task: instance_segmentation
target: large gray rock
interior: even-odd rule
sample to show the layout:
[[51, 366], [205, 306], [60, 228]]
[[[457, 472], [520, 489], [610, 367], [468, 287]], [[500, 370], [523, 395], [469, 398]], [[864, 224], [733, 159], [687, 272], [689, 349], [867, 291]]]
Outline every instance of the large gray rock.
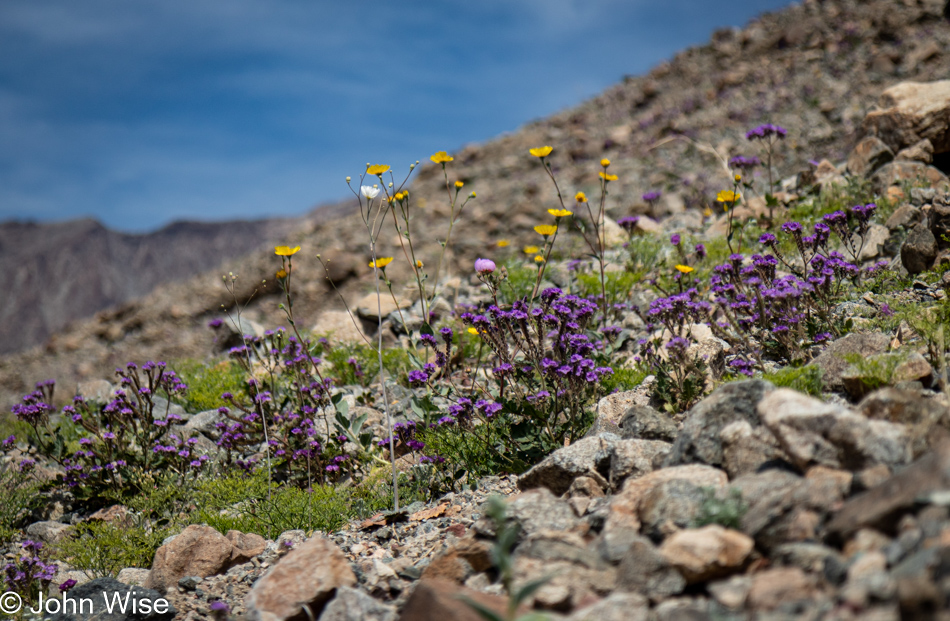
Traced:
[[922, 224], [918, 224], [911, 231], [901, 246], [900, 255], [903, 267], [912, 275], [927, 271], [932, 267], [938, 252], [937, 240], [929, 228]]
[[671, 419], [669, 415], [660, 412], [651, 407], [635, 405], [627, 409], [620, 422], [621, 438], [626, 439], [660, 440], [667, 442], [675, 442], [678, 432], [677, 425]]
[[649, 617], [649, 602], [644, 596], [634, 593], [614, 592], [595, 604], [577, 610], [569, 617], [567, 621], [646, 621]]
[[775, 389], [771, 383], [761, 380], [747, 380], [724, 385], [690, 409], [683, 424], [683, 428], [676, 440], [665, 462], [666, 466], [695, 463], [719, 466], [723, 465], [724, 455], [720, 435], [724, 427], [736, 421], [744, 420], [754, 427], [760, 424], [757, 405], [764, 397]]
[[694, 521], [705, 498], [702, 488], [686, 480], [676, 479], [660, 482], [646, 493], [640, 502], [639, 513], [642, 533], [658, 543], [667, 536], [678, 530], [686, 528]]
[[653, 471], [656, 465], [661, 462], [670, 450], [671, 444], [663, 441], [634, 439], [617, 441], [612, 448], [609, 465], [609, 482], [614, 489], [618, 489], [628, 477], [638, 477]]
[[291, 619], [318, 617], [340, 587], [353, 587], [357, 580], [345, 556], [333, 542], [320, 536], [316, 536], [297, 547], [281, 559], [271, 570], [255, 583], [245, 600], [249, 621], [287, 621]]
[[851, 333], [829, 344], [813, 362], [821, 369], [823, 384], [833, 390], [843, 390], [842, 376], [851, 364], [844, 357], [854, 353], [864, 358], [883, 353], [888, 349], [890, 342], [889, 337], [882, 333]]
[[[156, 591], [137, 586], [132, 586], [122, 583], [111, 577], [95, 579], [72, 589], [61, 598], [76, 604], [64, 604], [64, 611], [49, 617], [50, 621], [170, 621], [175, 618], [177, 612], [173, 605]], [[124, 607], [117, 605], [118, 601], [124, 603]], [[71, 614], [75, 605], [76, 614]], [[134, 609], [138, 614], [133, 614]]]
[[327, 605], [320, 616], [318, 621], [396, 621], [396, 611], [393, 606], [382, 603], [360, 590], [344, 586], [337, 588], [336, 596]]
[[599, 476], [606, 479], [609, 472], [613, 445], [621, 440], [618, 435], [605, 433], [599, 436], [584, 438], [566, 447], [557, 450], [529, 470], [518, 479], [518, 487], [523, 490], [541, 487], [547, 488], [557, 495], [564, 494], [569, 488], [574, 479], [581, 476]]
[[860, 414], [835, 405], [826, 403], [790, 389], [778, 389], [760, 402], [759, 409], [762, 419], [778, 440], [793, 463], [803, 471], [814, 465], [822, 465], [834, 468], [843, 468], [854, 471], [880, 464], [893, 468], [908, 463], [912, 457], [910, 437], [903, 425], [877, 420], [870, 420]]
[[633, 541], [620, 563], [617, 576], [617, 586], [622, 590], [646, 595], [655, 601], [680, 593], [686, 587], [686, 580], [647, 538], [639, 537]]

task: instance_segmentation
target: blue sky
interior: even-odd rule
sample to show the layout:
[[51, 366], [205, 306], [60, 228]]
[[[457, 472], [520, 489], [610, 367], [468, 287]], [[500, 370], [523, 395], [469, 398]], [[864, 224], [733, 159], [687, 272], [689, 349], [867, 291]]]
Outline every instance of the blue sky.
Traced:
[[742, 25], [758, 13], [788, 5], [787, 0], [666, 0], [504, 0], [379, 2], [303, 0], [4, 0], [0, 5], [0, 220], [56, 220], [92, 216], [121, 231], [147, 231], [177, 219], [212, 220], [294, 215], [347, 195], [344, 177], [358, 174], [368, 160], [404, 166], [435, 151], [486, 140], [594, 96], [626, 75], [639, 75], [686, 46], [705, 43], [715, 28]]

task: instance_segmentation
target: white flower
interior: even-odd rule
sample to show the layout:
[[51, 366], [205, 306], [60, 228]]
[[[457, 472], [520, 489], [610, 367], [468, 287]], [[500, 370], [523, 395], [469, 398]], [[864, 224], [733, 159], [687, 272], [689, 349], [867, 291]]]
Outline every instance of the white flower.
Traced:
[[371, 186], [362, 185], [360, 189], [362, 195], [366, 198], [371, 200], [376, 198], [380, 192], [379, 188]]

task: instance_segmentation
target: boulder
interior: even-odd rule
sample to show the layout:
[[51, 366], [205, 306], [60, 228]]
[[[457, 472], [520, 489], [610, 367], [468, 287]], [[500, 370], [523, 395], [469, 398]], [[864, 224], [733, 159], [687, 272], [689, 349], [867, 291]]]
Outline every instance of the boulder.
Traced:
[[573, 444], [557, 450], [518, 478], [518, 487], [523, 490], [544, 487], [561, 496], [567, 491], [575, 478], [582, 476], [606, 477], [609, 471], [614, 444], [620, 441], [619, 436], [611, 433], [604, 433], [598, 436], [583, 438]]
[[[171, 621], [177, 614], [175, 607], [158, 592], [138, 586], [130, 586], [110, 577], [104, 577], [95, 579], [75, 587], [59, 598], [68, 602], [72, 600], [74, 604], [64, 603], [64, 611], [49, 617], [49, 621], [138, 621], [147, 619], [149, 621]], [[114, 604], [110, 612], [106, 602], [115, 604], [116, 598], [126, 604], [124, 609]], [[83, 600], [91, 600], [92, 610], [87, 606], [81, 607]], [[76, 612], [82, 614], [70, 614], [75, 607]], [[133, 614], [134, 609], [139, 614]]]
[[612, 488], [619, 489], [623, 482], [629, 477], [638, 477], [653, 471], [656, 464], [662, 461], [670, 449], [671, 444], [663, 441], [633, 439], [635, 440], [619, 440], [612, 447], [609, 464], [609, 481]]
[[706, 497], [702, 488], [681, 478], [658, 483], [643, 496], [639, 508], [639, 516], [642, 533], [657, 542], [661, 541], [667, 536], [689, 526], [695, 520]]
[[[410, 595], [399, 617], [399, 621], [482, 621], [483, 617], [464, 600], [468, 599], [503, 616], [507, 610], [508, 599], [458, 586], [451, 582], [433, 579], [426, 579], [419, 582]], [[527, 610], [521, 609], [519, 613], [524, 614]]]
[[853, 175], [863, 177], [873, 172], [883, 165], [894, 159], [894, 153], [885, 143], [875, 136], [868, 136], [859, 142], [852, 151], [847, 160], [847, 171]]
[[348, 311], [326, 310], [319, 314], [316, 323], [310, 328], [313, 335], [328, 336], [332, 343], [343, 344], [356, 344], [364, 342], [364, 336], [358, 320], [354, 323], [354, 319]]
[[918, 224], [910, 232], [901, 246], [900, 251], [901, 263], [908, 273], [914, 275], [931, 269], [938, 253], [937, 241], [930, 229], [923, 224]]
[[[340, 587], [353, 587], [356, 583], [356, 578], [345, 556], [333, 542], [320, 536], [316, 536], [301, 544], [278, 561], [271, 570], [256, 582], [245, 600], [248, 621], [285, 621], [298, 618], [317, 618]], [[309, 614], [303, 616], [305, 609]]]
[[643, 596], [636, 593], [626, 593], [618, 591], [610, 594], [602, 600], [592, 605], [587, 606], [575, 611], [568, 619], [568, 621], [647, 621], [649, 617], [649, 601]]
[[47, 544], [56, 544], [63, 540], [73, 529], [71, 525], [53, 521], [41, 521], [30, 524], [26, 529], [26, 534], [33, 539], [39, 540]]
[[360, 590], [344, 586], [337, 587], [336, 596], [327, 604], [318, 621], [396, 621], [396, 611], [394, 607], [377, 600]]
[[884, 464], [891, 468], [908, 463], [912, 458], [910, 438], [903, 425], [877, 420], [870, 420], [860, 414], [833, 404], [826, 403], [790, 389], [778, 389], [760, 402], [759, 409], [762, 419], [775, 436], [793, 463], [803, 471], [815, 464], [855, 471], [878, 464]]
[[758, 403], [775, 388], [771, 383], [761, 380], [746, 380], [723, 385], [688, 411], [682, 430], [676, 440], [665, 462], [666, 466], [694, 463], [722, 466], [724, 457], [720, 435], [724, 427], [738, 420], [744, 420], [754, 427], [760, 424], [757, 408]]
[[903, 82], [889, 88], [882, 93], [879, 100], [880, 109], [868, 112], [861, 127], [866, 134], [878, 137], [895, 152], [926, 139], [930, 140], [936, 153], [950, 152], [950, 79], [927, 83]]
[[654, 600], [660, 600], [683, 591], [686, 585], [686, 580], [659, 551], [650, 540], [642, 537], [635, 537], [631, 542], [628, 550], [623, 557], [618, 568], [617, 585], [620, 590], [643, 594]]
[[741, 571], [754, 547], [754, 541], [743, 533], [713, 524], [696, 529], [682, 530], [668, 537], [660, 547], [659, 551], [662, 556], [685, 577], [688, 583], [700, 583]]
[[934, 197], [931, 209], [928, 216], [931, 232], [939, 249], [945, 249], [950, 247], [950, 196], [943, 194]]
[[814, 362], [821, 370], [824, 385], [833, 390], [843, 390], [842, 376], [851, 364], [844, 357], [850, 354], [857, 354], [864, 358], [883, 353], [889, 348], [890, 338], [882, 333], [872, 332], [874, 333], [851, 333], [829, 344], [819, 356], [815, 358]]
[[208, 526], [191, 525], [157, 550], [146, 587], [164, 593], [166, 589], [176, 587], [181, 578], [187, 576], [207, 577], [221, 573], [230, 566], [234, 549], [232, 542], [213, 528]]
[[677, 425], [671, 419], [669, 415], [660, 412], [649, 406], [633, 405], [625, 411], [620, 421], [621, 437], [625, 439], [659, 440], [667, 442], [674, 442], [678, 434]]

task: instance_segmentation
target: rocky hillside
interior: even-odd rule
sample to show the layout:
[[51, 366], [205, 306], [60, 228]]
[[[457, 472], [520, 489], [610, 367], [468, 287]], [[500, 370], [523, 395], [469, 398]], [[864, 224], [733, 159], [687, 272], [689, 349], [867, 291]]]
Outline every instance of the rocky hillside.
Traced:
[[[824, 1], [809, 1], [757, 19], [740, 29], [717, 31], [707, 45], [689, 49], [643, 76], [630, 77], [592, 100], [487, 143], [460, 148], [449, 166], [450, 180], [461, 179], [479, 195], [465, 210], [453, 236], [451, 265], [468, 264], [476, 255], [494, 253], [498, 239], [511, 239], [512, 246], [539, 241], [531, 228], [548, 217], [544, 210], [557, 205], [556, 196], [529, 148], [549, 143], [556, 148], [550, 159], [568, 196], [580, 189], [595, 195], [600, 158], [609, 156], [619, 180], [610, 185], [609, 214], [650, 213], [654, 218], [695, 216], [728, 182], [729, 172], [723, 161], [734, 155], [761, 155], [756, 144], [745, 141], [744, 132], [763, 121], [787, 127], [788, 137], [779, 148], [775, 164], [785, 177], [814, 170], [814, 163], [826, 158], [839, 164], [862, 135], [861, 122], [884, 89], [900, 81], [945, 78], [950, 46], [950, 25], [943, 0]], [[103, 377], [124, 361], [207, 355], [214, 341], [205, 323], [234, 301], [221, 285], [221, 272], [232, 271], [239, 275], [236, 300], [247, 303], [246, 316], [271, 326], [281, 320], [263, 282], [278, 268], [273, 254], [265, 249], [182, 282], [160, 287], [147, 296], [79, 322], [52, 337], [44, 346], [0, 359], [0, 401], [5, 406], [38, 380], [56, 376], [65, 395], [81, 379]], [[356, 305], [368, 286], [366, 238], [354, 201], [324, 210], [284, 239], [304, 248], [295, 258], [298, 316], [312, 325], [323, 311], [343, 306], [327, 287], [315, 255], [331, 258], [333, 274], [349, 304]], [[448, 224], [445, 190], [439, 167], [425, 163], [412, 181], [413, 233], [427, 268], [433, 265], [438, 243]], [[394, 282], [402, 282], [407, 268], [391, 228], [382, 231], [383, 254], [400, 257], [388, 270]], [[638, 197], [648, 190], [663, 190], [663, 198], [651, 208]], [[409, 162], [385, 162], [404, 175]], [[194, 272], [209, 264], [190, 260], [187, 267]]]
[[88, 317], [101, 310], [144, 295], [162, 283], [185, 279], [220, 263], [242, 255], [291, 229], [291, 221], [229, 222], [213, 223], [177, 222], [152, 233], [141, 235], [123, 234], [110, 230], [94, 219], [45, 224], [10, 222], [0, 224], [0, 288], [4, 293], [0, 300], [0, 354], [13, 353], [44, 342], [50, 335], [63, 329], [68, 322]]

